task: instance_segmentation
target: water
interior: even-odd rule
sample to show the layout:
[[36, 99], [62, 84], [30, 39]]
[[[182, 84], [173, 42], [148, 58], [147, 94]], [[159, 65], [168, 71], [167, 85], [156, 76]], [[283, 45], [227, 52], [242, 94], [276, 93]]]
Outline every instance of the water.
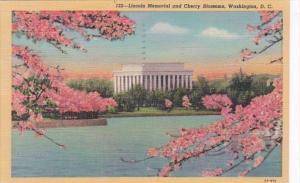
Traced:
[[[220, 118], [219, 116], [183, 116], [179, 117], [149, 117], [127, 118], [114, 118], [108, 119], [108, 126], [92, 127], [67, 128], [47, 129], [47, 134], [68, 147], [64, 151], [43, 138], [37, 140], [32, 132], [26, 132], [22, 137], [18, 134], [17, 130], [13, 130], [12, 143], [12, 176], [20, 177], [25, 176], [118, 176], [157, 176], [157, 169], [165, 165], [167, 161], [162, 158], [156, 158], [134, 164], [125, 163], [120, 160], [120, 157], [131, 159], [140, 159], [145, 158], [148, 147], [158, 147], [166, 143], [169, 139], [165, 132], [176, 134], [177, 130], [182, 127], [198, 127], [202, 125], [206, 125]], [[201, 171], [208, 167], [215, 168], [221, 160], [226, 160], [226, 156], [220, 157], [209, 157], [205, 159], [196, 159], [190, 160], [184, 164], [183, 168], [170, 175], [174, 176], [200, 176]], [[281, 176], [281, 149], [277, 148], [265, 162], [262, 166], [252, 172], [249, 176]], [[241, 170], [239, 167], [224, 176], [237, 176]]]

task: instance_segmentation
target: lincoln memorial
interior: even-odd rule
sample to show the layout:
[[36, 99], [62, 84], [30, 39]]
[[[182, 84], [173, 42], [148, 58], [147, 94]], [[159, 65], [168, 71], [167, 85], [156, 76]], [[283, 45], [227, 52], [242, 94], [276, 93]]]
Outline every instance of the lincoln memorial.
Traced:
[[117, 93], [125, 92], [134, 86], [138, 84], [144, 87], [147, 91], [157, 90], [161, 90], [165, 91], [174, 89], [178, 88], [182, 88], [191, 89], [192, 87], [192, 76], [193, 70], [188, 70], [184, 68], [184, 63], [142, 63], [140, 64], [126, 64], [122, 65], [122, 70], [113, 72], [114, 87], [114, 92]]

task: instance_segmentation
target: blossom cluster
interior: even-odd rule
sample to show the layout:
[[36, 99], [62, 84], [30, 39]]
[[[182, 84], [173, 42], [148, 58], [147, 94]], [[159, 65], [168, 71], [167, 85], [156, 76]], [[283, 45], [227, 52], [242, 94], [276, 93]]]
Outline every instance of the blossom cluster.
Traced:
[[188, 95], [187, 97], [186, 95], [182, 97], [182, 106], [187, 109], [191, 106], [190, 99], [189, 101]]
[[40, 87], [41, 92], [37, 94], [34, 92], [37, 92], [36, 83], [30, 82], [25, 82], [26, 78], [20, 78], [20, 76], [15, 74], [15, 77], [13, 77], [13, 81], [15, 88], [13, 95], [13, 108], [17, 113], [18, 116], [25, 114], [27, 112], [29, 112], [24, 103], [25, 100], [29, 100], [31, 102], [35, 102], [41, 106], [45, 105], [47, 99], [49, 99], [56, 104], [60, 113], [71, 112], [103, 112], [107, 111], [108, 107], [117, 107], [116, 101], [111, 98], [102, 98], [97, 92], [93, 92], [87, 93], [83, 91], [75, 90], [67, 86], [59, 80], [56, 75], [52, 75], [50, 71], [41, 61], [38, 56], [31, 53], [31, 51], [26, 48], [18, 46], [14, 46], [13, 49], [13, 54], [18, 57], [24, 60], [24, 64], [35, 74], [42, 77], [47, 77], [51, 84], [47, 87], [45, 84]]
[[20, 116], [21, 116], [27, 113], [28, 112], [26, 107], [27, 106], [23, 105], [23, 102], [25, 101], [26, 97], [25, 95], [18, 91], [14, 91], [12, 94], [12, 107], [15, 112], [16, 110], [17, 115]]
[[257, 51], [253, 51], [247, 48], [241, 50], [240, 54], [242, 58], [243, 62], [244, 61], [248, 60], [254, 57], [255, 55], [263, 53], [265, 51], [270, 48], [275, 44], [281, 41], [282, 41], [282, 37], [283, 25], [282, 15], [281, 11], [261, 11], [259, 12], [260, 16], [260, 24], [256, 25], [250, 25], [248, 24], [246, 28], [249, 32], [257, 32], [257, 34], [254, 38], [254, 44], [259, 45], [264, 39], [266, 44], [261, 50]]
[[[13, 68], [13, 94], [12, 107], [18, 117], [26, 114], [29, 116], [28, 121], [22, 121], [28, 123], [41, 121], [42, 117], [41, 113], [51, 107], [55, 104], [56, 110], [62, 113], [67, 112], [103, 112], [107, 111], [108, 107], [116, 107], [118, 104], [111, 98], [102, 98], [97, 92], [88, 93], [75, 90], [67, 86], [63, 83], [63, 79], [60, 73], [59, 66], [53, 69], [42, 62], [42, 59], [27, 47], [18, 45], [13, 45], [12, 54], [24, 63], [20, 65], [28, 72], [22, 73], [18, 66]], [[55, 47], [64, 53], [62, 47], [71, 47], [77, 49], [85, 50], [66, 34], [67, 31], [78, 32], [84, 39], [89, 40], [98, 37], [110, 40], [122, 39], [126, 36], [134, 33], [134, 26], [135, 22], [115, 11], [37, 11], [13, 11], [12, 33], [20, 33], [24, 35], [29, 39], [36, 41], [44, 41]], [[22, 131], [28, 127], [21, 122], [19, 125]]]
[[214, 95], [206, 96], [202, 98], [203, 104], [207, 109], [220, 109], [230, 107], [232, 105], [232, 101], [231, 100], [227, 95], [215, 94]]
[[282, 25], [281, 21], [277, 21], [273, 24], [272, 24], [265, 28], [258, 28], [258, 34], [254, 39], [255, 44], [259, 44], [263, 38], [269, 35], [273, 35], [274, 33], [282, 31]]
[[[75, 48], [83, 49], [82, 47], [74, 42], [72, 38], [67, 37], [64, 33], [65, 28], [77, 32], [87, 40], [90, 40], [97, 37], [101, 37], [110, 40], [120, 39], [124, 38], [124, 36], [132, 34], [134, 31], [134, 26], [135, 22], [125, 16], [121, 16], [119, 12], [113, 11], [41, 11], [37, 12], [21, 11], [15, 11], [13, 20], [12, 29], [13, 33], [18, 32], [24, 33], [27, 37], [36, 41], [46, 41], [57, 47], [61, 46], [69, 46]], [[85, 29], [95, 30], [91, 33]]]
[[[32, 73], [38, 76], [44, 76], [48, 74], [49, 70], [47, 66], [43, 64], [43, 63], [40, 58], [40, 57], [32, 53], [27, 47], [19, 46], [14, 45], [12, 51], [12, 55], [18, 58], [24, 62], [25, 67], [29, 68], [31, 72]], [[21, 79], [20, 76], [17, 78], [16, 79], [20, 81], [20, 78], [22, 81], [22, 77]], [[14, 81], [12, 82], [17, 82], [14, 78]]]
[[222, 174], [223, 172], [223, 168], [215, 168], [217, 169], [210, 170], [206, 170], [202, 172], [202, 176], [218, 176]]
[[173, 102], [171, 100], [167, 99], [164, 100], [164, 105], [166, 109], [168, 109], [172, 108]]
[[247, 60], [253, 58], [256, 53], [256, 52], [251, 50], [247, 48], [243, 49], [242, 49], [240, 53], [240, 56], [244, 59], [242, 60]]
[[259, 11], [261, 21], [264, 23], [266, 23], [270, 21], [281, 12], [277, 11]]
[[45, 97], [47, 95], [50, 99], [54, 101], [57, 105], [60, 113], [73, 112], [106, 112], [109, 106], [114, 108], [118, 106], [115, 100], [111, 98], [102, 98], [97, 92], [93, 92], [87, 93], [83, 91], [81, 91], [75, 90], [69, 87], [62, 83], [59, 83], [53, 87], [57, 88], [57, 92], [54, 92], [50, 91], [49, 93], [45, 93]]
[[[212, 109], [229, 109], [222, 113], [223, 118], [205, 127], [185, 129], [181, 129], [178, 137], [172, 139], [166, 144], [159, 148], [150, 148], [147, 154], [151, 157], [161, 156], [167, 158], [169, 162], [161, 171], [160, 175], [164, 176], [168, 176], [170, 172], [174, 171], [186, 161], [192, 158], [200, 158], [207, 155], [211, 151], [223, 149], [224, 151], [229, 152], [233, 155], [233, 159], [226, 163], [225, 168], [219, 167], [212, 170], [203, 171], [203, 176], [219, 176], [230, 170], [230, 168], [248, 161], [254, 161], [253, 166], [243, 171], [240, 175], [247, 175], [252, 169], [257, 167], [262, 163], [265, 153], [271, 152], [282, 140], [282, 83], [281, 79], [276, 79], [272, 82], [275, 88], [271, 93], [261, 96], [255, 97], [248, 106], [243, 107], [239, 105], [233, 110], [229, 107], [233, 104], [228, 97], [224, 95], [213, 95], [203, 97], [203, 102], [206, 107]], [[253, 159], [256, 154], [263, 158]]]

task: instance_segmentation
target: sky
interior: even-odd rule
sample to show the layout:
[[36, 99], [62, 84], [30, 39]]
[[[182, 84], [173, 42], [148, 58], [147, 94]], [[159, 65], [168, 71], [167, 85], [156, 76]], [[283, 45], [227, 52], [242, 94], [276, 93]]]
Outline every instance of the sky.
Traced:
[[52, 46], [45, 42], [31, 43], [33, 42], [23, 37], [19, 38], [14, 35], [13, 40], [14, 44], [27, 45], [38, 53], [46, 64], [55, 66], [58, 65], [65, 69], [65, 75], [67, 79], [78, 78], [92, 78], [97, 77], [110, 79], [113, 70], [120, 70], [121, 64], [130, 63], [159, 62], [184, 62], [186, 68], [194, 70], [194, 79], [198, 75], [206, 76], [210, 79], [219, 78], [237, 72], [242, 68], [243, 72], [258, 74], [266, 73], [271, 74], [277, 74], [281, 73], [281, 64], [268, 64], [268, 60], [271, 60], [281, 56], [281, 45], [279, 44], [263, 54], [248, 62], [242, 62], [239, 54], [240, 50], [244, 48], [258, 49], [262, 46], [256, 46], [253, 41], [256, 34], [247, 32], [246, 28], [247, 24], [255, 25], [259, 24], [259, 16], [257, 12], [148, 12], [122, 12], [121, 14], [133, 19], [136, 23], [135, 34], [126, 37], [122, 40], [110, 41], [103, 39], [99, 39], [87, 42], [75, 33], [67, 33], [88, 50], [87, 53], [66, 48], [67, 54], [63, 54]]

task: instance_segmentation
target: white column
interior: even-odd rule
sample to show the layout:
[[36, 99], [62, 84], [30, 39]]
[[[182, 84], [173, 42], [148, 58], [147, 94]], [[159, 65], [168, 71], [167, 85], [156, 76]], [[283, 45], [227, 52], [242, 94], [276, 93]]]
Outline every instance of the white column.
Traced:
[[119, 87], [119, 79], [118, 78], [120, 77], [116, 76], [115, 75], [116, 79], [116, 93], [118, 93]]
[[172, 89], [175, 89], [175, 75], [172, 75]]
[[124, 91], [127, 91], [128, 89], [128, 78], [126, 74], [124, 77]]
[[170, 75], [168, 75], [168, 90], [170, 90], [171, 82]]
[[125, 83], [124, 91], [128, 91], [128, 76], [126, 75], [124, 76], [125, 80], [125, 82], [124, 85]]
[[161, 90], [161, 75], [158, 75], [158, 89]]
[[138, 75], [136, 76], [137, 80], [137, 84], [140, 84], [140, 75]]
[[113, 80], [114, 84], [114, 93], [117, 93], [117, 76], [114, 76], [113, 78], [114, 82]]
[[192, 88], [192, 76], [190, 74], [189, 79], [189, 81], [190, 85], [189, 86], [191, 90]]
[[143, 76], [145, 77], [145, 83], [144, 81], [145, 89], [148, 90], [148, 75]]
[[184, 75], [181, 75], [181, 88], [184, 88]]
[[132, 75], [130, 75], [129, 78], [129, 89], [133, 88], [132, 87]]
[[166, 75], [163, 75], [163, 81], [162, 88], [164, 92], [166, 89]]
[[140, 75], [139, 79], [140, 77], [140, 84], [143, 88], [143, 75]]
[[176, 84], [177, 82], [176, 87], [179, 88], [179, 75], [176, 75]]
[[150, 81], [150, 85], [149, 88], [151, 92], [153, 89], [153, 78], [152, 80], [153, 75], [149, 75], [150, 79], [149, 83]]
[[133, 78], [132, 85], [133, 83], [133, 88], [136, 84], [136, 75], [131, 76], [133, 77], [132, 80]]
[[121, 76], [118, 76], [118, 90], [117, 90], [119, 94], [121, 91]]
[[124, 83], [123, 78], [123, 76], [118, 76], [120, 77], [119, 81], [120, 79], [120, 92], [123, 92], [124, 90], [124, 86], [123, 81]]
[[186, 74], [185, 79], [185, 88], [188, 89], [188, 76]]
[[157, 74], [153, 75], [153, 90], [156, 90], [157, 86], [157, 75], [155, 75]]

